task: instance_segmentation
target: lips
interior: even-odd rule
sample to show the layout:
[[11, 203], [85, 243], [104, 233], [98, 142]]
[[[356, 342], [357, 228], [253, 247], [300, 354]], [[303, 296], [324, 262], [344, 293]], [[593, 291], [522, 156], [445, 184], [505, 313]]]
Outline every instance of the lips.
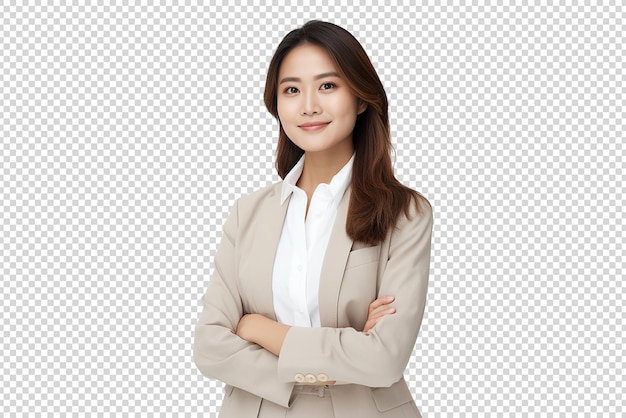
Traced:
[[330, 122], [309, 122], [299, 125], [300, 128], [307, 131], [313, 131], [320, 130], [327, 126]]

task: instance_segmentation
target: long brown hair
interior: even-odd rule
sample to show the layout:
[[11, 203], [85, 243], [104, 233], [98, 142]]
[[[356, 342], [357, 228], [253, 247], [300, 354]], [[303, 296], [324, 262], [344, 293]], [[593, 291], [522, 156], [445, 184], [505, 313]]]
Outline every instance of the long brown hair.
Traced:
[[[314, 20], [288, 33], [278, 46], [268, 68], [264, 94], [264, 102], [269, 112], [278, 120], [277, 99], [278, 76], [281, 62], [290, 51], [301, 44], [308, 43], [323, 47], [331, 57], [340, 75], [356, 97], [367, 103], [367, 109], [358, 115], [352, 135], [355, 154], [351, 185], [351, 195], [346, 226], [346, 233], [354, 240], [370, 244], [376, 244], [384, 240], [390, 229], [394, 227], [401, 212], [409, 216], [411, 202], [415, 202], [418, 213], [422, 204], [427, 202], [421, 195], [400, 183], [394, 176], [391, 159], [392, 148], [390, 134], [387, 97], [381, 82], [368, 56], [358, 41], [346, 30], [331, 23]], [[284, 178], [305, 152], [290, 140], [281, 125], [278, 142], [276, 166], [279, 176]]]

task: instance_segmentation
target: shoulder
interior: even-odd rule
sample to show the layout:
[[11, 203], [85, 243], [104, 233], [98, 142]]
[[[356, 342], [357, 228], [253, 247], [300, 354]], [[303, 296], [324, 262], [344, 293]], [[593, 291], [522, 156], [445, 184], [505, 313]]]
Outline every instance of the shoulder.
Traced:
[[240, 214], [249, 214], [256, 211], [262, 205], [269, 201], [275, 200], [279, 203], [282, 186], [282, 182], [276, 182], [255, 191], [249, 194], [241, 196], [237, 201], [236, 204], [237, 209]]
[[401, 213], [391, 234], [392, 238], [400, 236], [415, 236], [416, 234], [423, 235], [425, 232], [430, 233], [433, 222], [433, 209], [428, 199], [418, 192], [412, 190], [414, 194], [406, 210]]
[[241, 196], [238, 200], [240, 204], [254, 204], [260, 202], [276, 195], [280, 196], [282, 186], [282, 182], [276, 182], [256, 190], [254, 192]]
[[432, 206], [429, 200], [419, 192], [414, 191], [415, 195], [414, 201], [410, 203], [409, 210], [409, 218], [412, 218], [414, 216], [423, 217], [427, 217], [432, 218], [432, 212], [433, 214]]
[[418, 193], [412, 193], [411, 198], [407, 207], [401, 211], [393, 228], [388, 232], [385, 240], [382, 244], [387, 252], [387, 259], [403, 260], [411, 265], [418, 266], [420, 260], [427, 260], [431, 245], [433, 221], [433, 209], [428, 200], [422, 195]]

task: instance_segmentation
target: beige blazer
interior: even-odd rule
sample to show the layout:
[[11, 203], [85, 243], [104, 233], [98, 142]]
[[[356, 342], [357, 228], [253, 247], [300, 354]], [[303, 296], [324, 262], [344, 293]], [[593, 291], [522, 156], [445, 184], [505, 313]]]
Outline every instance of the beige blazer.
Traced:
[[[331, 392], [335, 417], [420, 416], [402, 376], [415, 344], [425, 307], [431, 246], [432, 213], [429, 205], [424, 202], [418, 215], [413, 207], [410, 219], [404, 216], [399, 219], [396, 229], [389, 233], [385, 241], [375, 246], [366, 246], [349, 238], [344, 230], [351, 188], [345, 192], [339, 207], [322, 267], [319, 293], [321, 328], [291, 327], [278, 357], [257, 345], [241, 339], [234, 333], [239, 320], [245, 313], [258, 313], [275, 320], [272, 291], [273, 263], [288, 203], [280, 204], [281, 186], [280, 182], [238, 199], [223, 227], [222, 239], [214, 259], [214, 271], [202, 300], [204, 307], [195, 329], [194, 360], [199, 370], [206, 376], [226, 383], [221, 417], [256, 418], [263, 399], [288, 409], [293, 399], [292, 392], [295, 381], [333, 380], [338, 382]], [[367, 318], [369, 305], [379, 295], [394, 295], [396, 314], [385, 316], [367, 335], [361, 332]], [[354, 416], [358, 404], [366, 409]]]

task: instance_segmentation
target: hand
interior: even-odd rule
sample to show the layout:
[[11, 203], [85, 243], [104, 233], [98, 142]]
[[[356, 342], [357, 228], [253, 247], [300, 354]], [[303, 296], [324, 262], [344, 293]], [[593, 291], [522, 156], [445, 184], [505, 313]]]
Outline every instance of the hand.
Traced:
[[240, 320], [235, 330], [235, 334], [246, 341], [253, 342], [249, 333], [251, 323], [253, 323], [255, 319], [254, 316], [257, 314], [245, 314]]
[[396, 309], [387, 305], [391, 303], [396, 299], [392, 296], [382, 296], [377, 299], [370, 304], [369, 307], [368, 317], [364, 327], [363, 332], [367, 334], [369, 330], [373, 328], [378, 322], [382, 318], [387, 315], [395, 313]]

